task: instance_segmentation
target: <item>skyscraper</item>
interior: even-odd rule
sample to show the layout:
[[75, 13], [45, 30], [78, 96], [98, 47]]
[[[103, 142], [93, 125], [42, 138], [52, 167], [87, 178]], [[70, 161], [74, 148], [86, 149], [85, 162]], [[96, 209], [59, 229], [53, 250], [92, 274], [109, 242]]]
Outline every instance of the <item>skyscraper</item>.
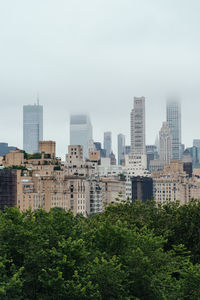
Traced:
[[171, 133], [172, 141], [172, 159], [176, 159], [180, 160], [181, 158], [181, 107], [180, 103], [176, 100], [171, 100], [167, 102], [167, 123]]
[[112, 151], [112, 133], [110, 132], [104, 132], [104, 148], [106, 151], [106, 157], [109, 157]]
[[90, 119], [88, 115], [71, 115], [70, 118], [70, 145], [79, 145], [83, 146], [83, 154], [84, 158], [88, 158], [89, 156], [88, 150], [89, 146], [89, 141], [93, 139], [93, 134], [92, 125]]
[[125, 150], [125, 135], [121, 134], [118, 134], [118, 165], [121, 165], [122, 163], [123, 158], [124, 160]]
[[172, 153], [172, 145], [170, 129], [169, 128], [167, 122], [163, 122], [162, 127], [159, 133], [159, 148], [160, 160], [164, 163], [169, 164], [171, 159]]
[[134, 107], [131, 112], [131, 152], [135, 154], [145, 154], [146, 150], [145, 145], [145, 97], [134, 97]]
[[23, 149], [28, 153], [37, 153], [39, 150], [39, 141], [43, 141], [43, 106], [39, 105], [39, 102], [38, 104], [32, 105], [24, 105], [23, 108]]

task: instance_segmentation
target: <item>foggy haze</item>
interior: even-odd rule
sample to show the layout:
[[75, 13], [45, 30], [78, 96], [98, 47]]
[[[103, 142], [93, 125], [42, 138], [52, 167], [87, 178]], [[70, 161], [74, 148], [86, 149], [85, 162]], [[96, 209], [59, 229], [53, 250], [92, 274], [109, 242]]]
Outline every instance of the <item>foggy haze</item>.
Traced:
[[0, 37], [1, 43], [0, 54], [0, 91], [1, 107], [0, 130], [0, 142], [7, 142], [11, 145], [22, 148], [23, 126], [22, 111], [25, 104], [34, 104], [39, 92], [40, 103], [44, 110], [44, 140], [55, 140], [57, 144], [57, 155], [64, 157], [69, 141], [69, 117], [71, 113], [89, 113], [93, 127], [94, 141], [103, 141], [103, 131], [111, 131], [113, 135], [113, 149], [116, 155], [116, 137], [118, 133], [126, 134], [126, 143], [130, 143], [130, 113], [133, 106], [133, 96], [146, 96], [146, 144], [153, 144], [162, 124], [166, 119], [166, 101], [169, 96], [181, 99], [182, 107], [182, 142], [188, 146], [192, 145], [192, 140], [200, 137], [199, 127], [200, 97], [200, 20], [199, 16], [200, 6], [200, 0], [108, 0], [33, 0], [9, 0], [0, 2]]

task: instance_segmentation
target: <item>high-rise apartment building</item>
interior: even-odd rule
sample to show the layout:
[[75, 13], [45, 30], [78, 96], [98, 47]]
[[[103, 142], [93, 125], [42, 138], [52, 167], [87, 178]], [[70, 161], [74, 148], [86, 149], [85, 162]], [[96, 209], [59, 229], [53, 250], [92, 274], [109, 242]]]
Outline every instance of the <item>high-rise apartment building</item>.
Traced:
[[83, 154], [84, 158], [88, 158], [89, 157], [89, 153], [88, 152], [90, 140], [94, 139], [93, 138], [93, 134], [92, 125], [90, 119], [88, 115], [71, 115], [70, 118], [70, 145], [79, 145], [83, 146]]
[[112, 133], [110, 132], [104, 132], [104, 148], [106, 151], [106, 157], [109, 157], [112, 151]]
[[18, 176], [20, 175], [20, 171], [19, 170], [7, 169], [0, 169], [0, 210], [4, 212], [5, 206], [10, 207], [16, 206], [17, 204], [17, 188]]
[[140, 202], [145, 202], [148, 200], [152, 200], [153, 196], [153, 181], [151, 177], [136, 176], [132, 176], [134, 177], [131, 177], [132, 189], [132, 202], [134, 202], [137, 200], [142, 201]]
[[179, 102], [175, 100], [171, 100], [167, 102], [167, 122], [168, 126], [170, 129], [172, 140], [172, 159], [176, 159], [180, 160], [181, 158], [181, 106]]
[[171, 133], [169, 128], [167, 122], [163, 122], [162, 127], [159, 133], [159, 148], [160, 160], [164, 163], [169, 164], [172, 156], [172, 148]]
[[122, 165], [122, 160], [124, 159], [125, 151], [125, 135], [121, 134], [118, 134], [118, 165]]
[[172, 202], [179, 201], [181, 205], [188, 203], [192, 199], [200, 199], [200, 180], [199, 176], [191, 176], [191, 168], [188, 164], [184, 166], [185, 163], [179, 160], [172, 160], [169, 165], [165, 165], [162, 171], [157, 171], [153, 172], [152, 176], [153, 180], [154, 198], [155, 202], [160, 202], [164, 204], [170, 201]]
[[23, 149], [28, 153], [37, 153], [39, 150], [39, 141], [43, 141], [43, 106], [39, 105], [40, 104], [37, 104], [33, 105], [24, 105], [23, 108]]
[[134, 97], [134, 107], [131, 112], [131, 152], [135, 154], [145, 154], [146, 150], [145, 145], [145, 97]]

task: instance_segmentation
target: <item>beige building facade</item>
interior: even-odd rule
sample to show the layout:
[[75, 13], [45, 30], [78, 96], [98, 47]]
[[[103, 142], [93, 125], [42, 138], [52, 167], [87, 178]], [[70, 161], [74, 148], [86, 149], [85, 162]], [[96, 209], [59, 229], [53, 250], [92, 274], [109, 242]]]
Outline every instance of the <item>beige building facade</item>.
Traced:
[[10, 166], [23, 165], [24, 163], [24, 153], [20, 150], [12, 150], [7, 154], [5, 156], [5, 161], [4, 159], [3, 163], [5, 166]]
[[165, 165], [162, 171], [157, 171], [153, 172], [152, 176], [153, 180], [154, 198], [156, 202], [165, 204], [170, 201], [178, 201], [182, 204], [186, 204], [192, 199], [200, 199], [200, 180], [199, 176], [195, 176], [189, 177], [187, 173], [183, 169], [183, 163], [178, 160], [172, 160], [169, 165]]
[[[54, 145], [51, 150], [47, 146], [49, 142], [41, 144], [40, 150], [43, 152], [31, 155], [27, 155], [22, 151], [18, 150], [12, 151], [6, 155], [3, 161], [4, 167], [13, 166], [17, 173], [16, 180], [16, 198], [14, 202], [18, 206], [21, 211], [25, 211], [30, 208], [34, 210], [42, 208], [48, 211], [52, 208], [59, 207], [65, 210], [71, 209], [74, 214], [81, 214], [87, 217], [89, 214], [103, 211], [105, 206], [113, 202], [121, 195], [121, 199], [125, 200], [125, 182], [117, 176], [113, 177], [100, 177], [97, 171], [97, 161], [99, 157], [97, 151], [89, 159], [83, 160], [83, 151], [82, 146], [69, 146], [65, 164], [62, 164], [60, 160], [54, 158]], [[50, 157], [44, 156], [51, 153]]]
[[50, 155], [53, 160], [56, 156], [56, 142], [54, 141], [39, 141], [39, 153], [45, 152], [43, 153], [47, 154], [51, 154]]

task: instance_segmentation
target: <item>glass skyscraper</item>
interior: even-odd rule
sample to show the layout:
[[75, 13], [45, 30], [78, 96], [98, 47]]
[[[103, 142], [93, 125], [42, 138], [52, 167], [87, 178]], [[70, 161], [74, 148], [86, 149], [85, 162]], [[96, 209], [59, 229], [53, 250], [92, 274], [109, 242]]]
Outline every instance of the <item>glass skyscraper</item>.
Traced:
[[79, 145], [83, 146], [83, 154], [84, 158], [88, 158], [89, 156], [88, 149], [89, 145], [89, 141], [93, 139], [93, 134], [92, 125], [90, 119], [88, 115], [71, 115], [70, 118], [70, 145]]
[[104, 148], [106, 151], [106, 157], [109, 157], [112, 151], [112, 133], [110, 132], [104, 132]]
[[39, 141], [43, 141], [43, 106], [39, 105], [40, 104], [37, 104], [33, 105], [24, 105], [23, 108], [23, 149], [28, 153], [37, 153], [39, 150]]
[[125, 150], [125, 135], [121, 134], [118, 134], [118, 165], [121, 165], [122, 163], [123, 158], [124, 160]]
[[167, 123], [171, 133], [172, 151], [172, 159], [176, 159], [180, 160], [181, 158], [181, 106], [179, 101], [175, 100], [168, 100], [167, 103]]

